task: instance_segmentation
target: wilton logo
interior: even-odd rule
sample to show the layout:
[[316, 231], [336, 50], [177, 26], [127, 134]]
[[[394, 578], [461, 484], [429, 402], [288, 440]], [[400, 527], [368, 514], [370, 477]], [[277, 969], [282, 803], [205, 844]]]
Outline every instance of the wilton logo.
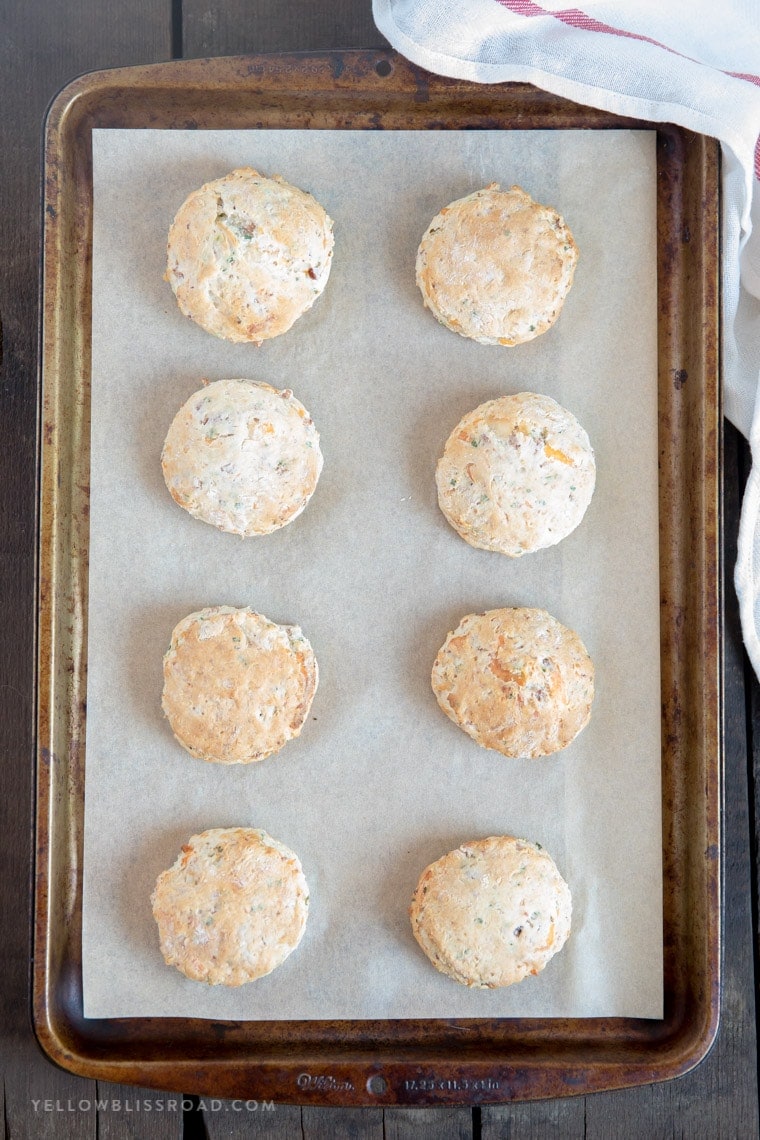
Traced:
[[342, 1091], [353, 1091], [354, 1087], [353, 1083], [347, 1080], [340, 1081], [330, 1074], [317, 1076], [307, 1073], [301, 1073], [298, 1077], [296, 1083], [300, 1089], [317, 1090]]

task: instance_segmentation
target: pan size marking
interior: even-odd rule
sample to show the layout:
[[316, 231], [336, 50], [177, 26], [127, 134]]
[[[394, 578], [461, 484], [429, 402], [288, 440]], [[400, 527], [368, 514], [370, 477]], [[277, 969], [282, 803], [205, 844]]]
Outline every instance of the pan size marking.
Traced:
[[500, 1082], [489, 1078], [478, 1079], [474, 1080], [447, 1078], [421, 1078], [404, 1080], [404, 1091], [468, 1091], [491, 1091], [500, 1089]]

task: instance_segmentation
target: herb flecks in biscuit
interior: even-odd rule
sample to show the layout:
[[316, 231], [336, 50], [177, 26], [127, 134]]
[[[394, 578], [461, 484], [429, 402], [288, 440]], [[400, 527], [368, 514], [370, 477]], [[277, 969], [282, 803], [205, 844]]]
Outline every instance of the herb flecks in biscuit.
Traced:
[[318, 686], [318, 667], [311, 645], [298, 626], [279, 625], [250, 609], [217, 606], [191, 614], [176, 625], [163, 663], [164, 681], [162, 706], [178, 742], [191, 754], [204, 760], [227, 764], [256, 762], [272, 754], [300, 734]]
[[509, 986], [541, 971], [566, 942], [571, 928], [571, 894], [552, 859], [540, 845], [506, 835], [466, 843], [431, 864], [420, 877], [409, 911], [414, 937], [434, 966], [459, 984], [483, 989]]
[[293, 521], [303, 511], [315, 489], [323, 464], [318, 432], [308, 412], [288, 388], [280, 391], [267, 384], [241, 379], [220, 380], [193, 394], [176, 414], [166, 438], [161, 459], [165, 482], [174, 500], [194, 517], [228, 532], [244, 536], [269, 534]]
[[439, 506], [454, 530], [472, 546], [516, 557], [551, 546], [561, 541], [578, 526], [590, 502], [595, 486], [595, 462], [588, 436], [573, 415], [548, 396], [525, 392], [485, 402], [463, 418], [452, 431], [435, 471]]
[[572, 282], [579, 252], [568, 227], [556, 210], [536, 203], [519, 185], [503, 191], [496, 183], [450, 204], [433, 219], [419, 246], [416, 263], [416, 279], [424, 301], [437, 320], [452, 331], [483, 344], [516, 345], [541, 335], [557, 320]]
[[333, 246], [332, 221], [313, 196], [289, 184], [277, 174], [270, 179], [251, 168], [241, 168], [192, 192], [179, 209], [168, 234], [166, 280], [170, 283], [182, 312], [211, 334], [230, 341], [260, 343], [287, 331], [299, 317], [311, 307], [326, 285], [330, 271]]
[[264, 976], [282, 964], [299, 943], [305, 930], [309, 899], [307, 883], [296, 854], [261, 830], [248, 828], [211, 829], [188, 839], [173, 866], [159, 875], [151, 900], [154, 917], [158, 926], [161, 950], [167, 965], [173, 965], [189, 979], [213, 985], [238, 986]]
[[543, 610], [518, 607], [467, 615], [448, 636], [436, 658], [431, 675], [432, 688], [443, 712], [478, 744], [512, 758], [534, 758], [548, 755], [568, 746], [589, 721], [594, 691], [594, 666], [579, 636]]

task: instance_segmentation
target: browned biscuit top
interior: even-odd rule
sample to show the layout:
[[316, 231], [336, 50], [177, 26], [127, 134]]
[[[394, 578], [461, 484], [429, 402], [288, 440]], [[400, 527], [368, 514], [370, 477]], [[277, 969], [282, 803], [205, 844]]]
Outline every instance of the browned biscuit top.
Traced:
[[151, 901], [165, 961], [193, 980], [235, 987], [265, 975], [279, 966], [298, 945], [306, 925], [309, 892], [298, 857], [262, 830], [248, 828], [211, 829], [188, 839], [173, 866], [158, 877]]
[[298, 626], [279, 625], [250, 609], [217, 606], [191, 614], [176, 625], [164, 662], [164, 684], [162, 705], [177, 740], [197, 758], [222, 763], [245, 763], [261, 760], [300, 734], [318, 684], [317, 662], [310, 644]]
[[484, 344], [516, 345], [542, 334], [556, 321], [573, 280], [578, 251], [569, 228], [556, 210], [539, 204], [517, 185], [504, 191], [496, 183], [449, 204], [433, 219], [419, 246], [415, 275], [425, 304], [446, 328]]
[[447, 716], [479, 744], [510, 757], [532, 758], [547, 755], [568, 746], [589, 721], [594, 691], [594, 666], [579, 636], [542, 610], [518, 607], [467, 615], [455, 630], [449, 633], [434, 663], [431, 681], [438, 703]]
[[293, 186], [277, 175], [270, 178], [251, 168], [241, 168], [194, 191], [181, 206], [169, 231], [165, 279], [171, 284], [181, 311], [209, 332], [226, 340], [258, 343], [286, 332], [300, 315], [310, 308], [323, 290], [329, 276], [333, 246], [332, 222], [320, 204], [309, 194]]
[[508, 836], [497, 836], [464, 844], [427, 867], [420, 878], [409, 909], [414, 936], [435, 967], [460, 984], [478, 988], [506, 987], [541, 971], [569, 937], [572, 911], [570, 891], [550, 856], [537, 844]]
[[292, 522], [305, 508], [316, 487], [323, 463], [317, 430], [305, 407], [296, 399], [290, 389], [278, 390], [265, 383], [236, 378], [212, 382], [189, 398], [175, 416], [166, 437], [161, 458], [165, 482], [174, 500], [194, 517], [229, 532], [248, 537], [270, 533]]
[[557, 544], [578, 526], [590, 502], [595, 484], [595, 459], [586, 432], [572, 414], [550, 397], [528, 391], [487, 401], [462, 418], [451, 434], [435, 471], [439, 506], [454, 529], [472, 546], [516, 557]]

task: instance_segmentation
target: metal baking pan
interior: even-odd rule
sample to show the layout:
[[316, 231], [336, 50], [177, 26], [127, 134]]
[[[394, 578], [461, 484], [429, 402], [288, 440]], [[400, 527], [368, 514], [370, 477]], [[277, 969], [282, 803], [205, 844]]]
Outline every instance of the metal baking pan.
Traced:
[[[93, 74], [74, 81], [57, 97], [48, 114], [45, 141], [43, 304], [42, 309], [41, 504], [38, 610], [38, 704], [33, 1015], [38, 1040], [55, 1063], [90, 1078], [230, 1097], [246, 1096], [320, 1105], [495, 1103], [632, 1086], [683, 1074], [705, 1057], [717, 1033], [720, 997], [720, 791], [721, 787], [720, 400], [718, 369], [718, 144], [672, 125], [655, 125], [584, 108], [522, 84], [477, 85], [428, 75], [391, 53], [345, 52], [179, 62]], [[151, 1018], [96, 1020], [82, 1017], [81, 912], [86, 716], [92, 205], [91, 130], [105, 127], [180, 129], [300, 128], [401, 129], [649, 129], [657, 132], [659, 454], [665, 1014], [661, 1021], [626, 1018], [243, 1022]]]

